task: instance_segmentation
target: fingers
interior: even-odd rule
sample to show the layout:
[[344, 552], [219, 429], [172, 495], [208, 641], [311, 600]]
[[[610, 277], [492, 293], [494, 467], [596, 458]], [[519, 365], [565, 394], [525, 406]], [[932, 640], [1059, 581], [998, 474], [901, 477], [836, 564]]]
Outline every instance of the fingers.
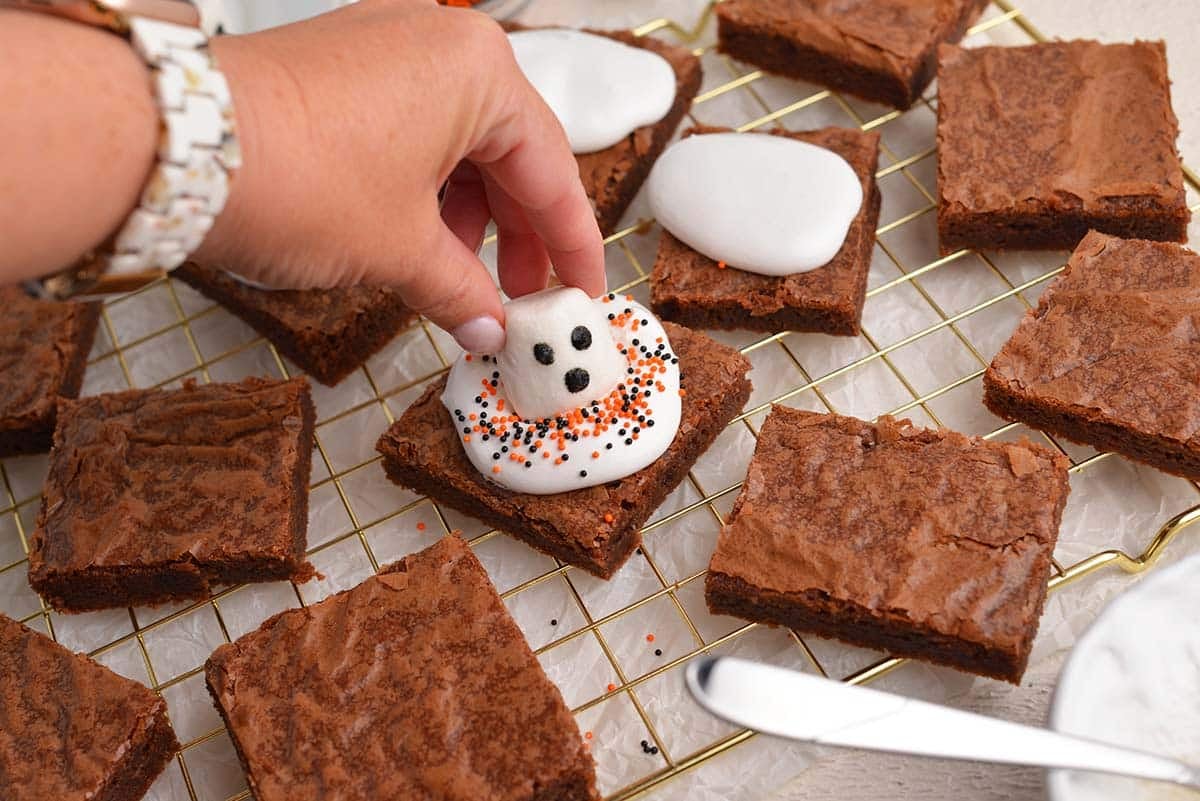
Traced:
[[501, 286], [510, 297], [517, 297], [541, 290], [547, 286], [551, 264], [549, 255], [543, 242], [527, 221], [522, 208], [502, 189], [493, 180], [485, 179], [484, 184], [489, 207], [497, 225], [498, 244], [497, 257], [497, 271]]
[[[594, 297], [606, 291], [603, 246], [592, 208], [579, 179], [578, 167], [562, 129], [553, 114], [519, 72], [516, 77], [522, 84], [515, 90], [518, 100], [507, 108], [506, 116], [490, 129], [469, 157], [480, 169], [488, 186], [495, 184], [521, 213], [522, 220], [509, 219], [513, 275], [519, 272], [516, 257], [530, 255], [527, 245], [517, 244], [532, 232], [540, 241], [563, 284], [579, 287]], [[489, 200], [499, 196], [489, 191]]]
[[477, 169], [468, 162], [462, 162], [454, 171], [447, 183], [441, 211], [442, 219], [446, 226], [468, 249], [478, 253], [483, 240], [487, 224], [492, 216], [484, 183]]
[[497, 289], [489, 273], [473, 251], [445, 224], [430, 214], [429, 230], [433, 231], [431, 239], [419, 252], [427, 254], [427, 260], [419, 268], [407, 270], [399, 288], [408, 305], [451, 334], [462, 348], [473, 353], [494, 353], [503, 348], [505, 337], [503, 326], [503, 311]]

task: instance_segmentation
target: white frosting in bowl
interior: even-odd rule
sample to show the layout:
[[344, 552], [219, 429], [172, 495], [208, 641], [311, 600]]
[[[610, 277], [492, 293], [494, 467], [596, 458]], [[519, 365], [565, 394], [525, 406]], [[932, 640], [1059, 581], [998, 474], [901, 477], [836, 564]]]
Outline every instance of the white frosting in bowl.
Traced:
[[[581, 389], [573, 405], [547, 417], [523, 417], [513, 411], [502, 363], [514, 363], [528, 344], [523, 335], [510, 333], [504, 359], [463, 353], [452, 367], [441, 400], [452, 417], [467, 457], [485, 478], [511, 491], [542, 495], [596, 486], [628, 476], [652, 463], [668, 449], [678, 430], [681, 417], [680, 369], [665, 330], [652, 313], [628, 296], [609, 295], [587, 302], [595, 305], [607, 331], [590, 331], [592, 347], [609, 347], [621, 366], [617, 386], [598, 398]], [[568, 372], [580, 368], [562, 353], [573, 355], [574, 345], [553, 345], [560, 340], [570, 341], [584, 314], [573, 319], [547, 314], [547, 327], [531, 348], [547, 343], [557, 352], [553, 360], [530, 357], [547, 370], [545, 380], [555, 393]], [[572, 290], [549, 290], [559, 302], [570, 303]], [[537, 368], [518, 371], [517, 380], [529, 380]], [[570, 327], [556, 331], [560, 319], [567, 319]]]
[[718, 133], [689, 136], [667, 150], [654, 167], [646, 185], [654, 216], [668, 231], [700, 253], [736, 269], [771, 276], [781, 276], [814, 270], [830, 262], [840, 249], [863, 202], [862, 182], [844, 158], [825, 148], [784, 137], [765, 134]]
[[620, 142], [637, 128], [659, 122], [672, 108], [676, 92], [676, 77], [670, 63], [657, 54], [604, 36], [569, 29], [540, 29], [509, 33], [509, 40], [521, 70], [560, 120], [575, 154], [598, 152]]
[[[1053, 729], [1200, 764], [1200, 631], [1195, 616], [1200, 604], [1200, 556], [1195, 556], [1149, 575], [1110, 604], [1076, 644], [1061, 675], [1052, 706], [1051, 723]], [[1177, 787], [1141, 780], [1072, 771], [1051, 771], [1047, 786], [1052, 801], [1159, 801], [1195, 799], [1195, 794]]]

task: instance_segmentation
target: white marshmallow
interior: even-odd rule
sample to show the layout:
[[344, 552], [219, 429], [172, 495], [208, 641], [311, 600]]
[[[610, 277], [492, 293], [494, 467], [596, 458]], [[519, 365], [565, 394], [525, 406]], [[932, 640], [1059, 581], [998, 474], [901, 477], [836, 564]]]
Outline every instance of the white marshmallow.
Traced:
[[497, 356], [505, 392], [514, 413], [526, 420], [550, 417], [607, 396], [624, 377], [627, 364], [612, 336], [602, 305], [577, 288], [557, 287], [512, 300], [505, 304], [506, 326], [506, 346]]

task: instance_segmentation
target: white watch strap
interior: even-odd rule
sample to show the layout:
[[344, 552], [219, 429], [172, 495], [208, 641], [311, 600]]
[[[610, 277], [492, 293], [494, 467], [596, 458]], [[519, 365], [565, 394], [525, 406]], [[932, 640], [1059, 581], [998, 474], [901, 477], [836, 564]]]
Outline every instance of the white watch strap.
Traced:
[[198, 247], [226, 202], [233, 171], [241, 165], [240, 152], [236, 136], [232, 100], [225, 78], [217, 68], [207, 46], [207, 38], [200, 29], [142, 17], [130, 17], [130, 43], [152, 69], [153, 86], [162, 113], [163, 125], [157, 162], [136, 208], [113, 241], [113, 253], [108, 259], [108, 273], [116, 274], [142, 273], [152, 269], [171, 270], [180, 264]]

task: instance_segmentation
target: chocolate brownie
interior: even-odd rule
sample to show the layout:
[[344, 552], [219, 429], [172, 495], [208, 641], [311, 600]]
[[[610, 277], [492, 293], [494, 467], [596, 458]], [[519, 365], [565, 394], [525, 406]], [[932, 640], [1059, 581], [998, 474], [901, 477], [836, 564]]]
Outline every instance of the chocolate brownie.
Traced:
[[786, 627], [1017, 683], [1023, 674], [1042, 610], [1061, 514], [1069, 490], [1066, 458], [1033, 443], [990, 442], [945, 430], [926, 430], [886, 417], [873, 424], [852, 418], [775, 407], [764, 423], [743, 488], [720, 535], [705, 584], [709, 610]]
[[230, 310], [272, 343], [280, 352], [321, 383], [333, 386], [363, 364], [417, 317], [407, 306], [394, 288], [359, 286], [321, 290], [264, 290], [253, 287], [231, 277], [224, 271], [187, 263], [175, 271], [173, 275]]
[[[770, 135], [782, 136], [824, 147], [845, 158], [862, 182], [864, 203], [849, 229], [843, 246], [828, 264], [812, 271], [784, 276], [766, 276], [729, 268], [699, 253], [664, 230], [651, 279], [651, 304], [660, 317], [694, 328], [741, 329], [770, 332], [793, 329], [855, 336], [859, 330], [880, 207], [880, 195], [875, 179], [878, 156], [879, 133], [865, 133], [857, 129], [827, 128], [808, 132], [770, 131]], [[702, 127], [691, 130], [688, 135], [726, 132], [730, 129]]]
[[1078, 246], [1063, 273], [1043, 293], [1036, 308], [1028, 311], [1014, 334], [996, 356], [984, 376], [985, 404], [996, 414], [1105, 450], [1111, 450], [1174, 474], [1200, 480], [1200, 345], [1194, 332], [1200, 312], [1200, 255], [1176, 244], [1123, 239], [1091, 231]]
[[1014, 47], [960, 48], [946, 45], [939, 50], [938, 161], [938, 234], [943, 253], [960, 248], [1021, 249], [1071, 249], [1092, 229], [1130, 238], [1185, 241], [1189, 218], [1176, 142], [1178, 126], [1171, 104], [1165, 49], [1161, 42], [1104, 45], [1093, 41], [1069, 41]]
[[29, 554], [29, 583], [57, 610], [78, 611], [208, 597], [211, 584], [309, 578], [312, 569], [304, 560], [314, 417], [308, 382], [301, 378], [284, 381], [249, 378], [238, 383], [197, 385], [189, 381], [180, 391], [134, 390], [61, 402], [42, 503]]
[[958, 41], [987, 4], [987, 0], [858, 0], [849, 3], [826, 0], [728, 0], [717, 7], [719, 47], [722, 52], [771, 72], [816, 83], [870, 100], [905, 109], [917, 100], [933, 76], [937, 44]]
[[56, 399], [77, 397], [100, 316], [100, 304], [60, 303], [33, 299], [18, 287], [0, 288], [0, 302], [6, 311], [0, 317], [0, 457], [49, 451], [55, 420]]
[[488, 481], [468, 462], [452, 417], [440, 400], [446, 379], [435, 381], [378, 441], [386, 473], [395, 483], [411, 488], [464, 513], [480, 519], [557, 558], [603, 578], [610, 578], [640, 543], [640, 527], [685, 476], [700, 455], [747, 402], [751, 387], [746, 375], [751, 365], [741, 354], [698, 333], [665, 322], [670, 344], [679, 360], [684, 394], [679, 433], [658, 461], [625, 478], [604, 485], [548, 495], [514, 493]]
[[120, 676], [83, 655], [76, 654], [4, 615], [0, 615], [0, 799], [17, 801], [139, 801], [179, 748], [168, 718], [165, 701], [143, 685]]
[[599, 152], [576, 155], [584, 188], [593, 205], [601, 232], [606, 236], [615, 231], [623, 215], [686, 114], [699, 90], [702, 78], [700, 59], [687, 48], [670, 45], [649, 36], [638, 36], [626, 31], [590, 31], [658, 54], [670, 63], [676, 74], [676, 96], [672, 107], [665, 117], [657, 123], [636, 129], [624, 140]]
[[483, 801], [588, 801], [596, 798], [594, 766], [579, 731], [557, 688], [550, 682], [468, 544], [453, 535], [389, 567], [355, 587], [306, 608], [284, 612], [266, 621], [258, 630], [216, 650], [205, 666], [207, 685], [227, 725], [257, 801], [327, 798], [333, 786], [340, 801], [475, 799]]

